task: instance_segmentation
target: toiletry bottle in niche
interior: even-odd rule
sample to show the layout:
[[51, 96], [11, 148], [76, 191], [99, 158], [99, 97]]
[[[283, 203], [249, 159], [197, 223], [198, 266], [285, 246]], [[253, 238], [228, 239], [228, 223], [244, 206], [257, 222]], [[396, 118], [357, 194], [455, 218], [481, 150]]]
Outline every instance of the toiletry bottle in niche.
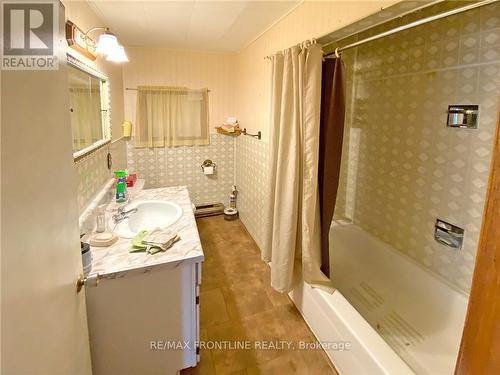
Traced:
[[230, 207], [231, 208], [236, 208], [236, 200], [238, 192], [235, 185], [232, 186], [232, 191], [229, 197]]
[[116, 187], [116, 202], [120, 203], [121, 202], [125, 202], [127, 198], [126, 180], [127, 172], [124, 170], [119, 170], [114, 172], [114, 173], [117, 178]]

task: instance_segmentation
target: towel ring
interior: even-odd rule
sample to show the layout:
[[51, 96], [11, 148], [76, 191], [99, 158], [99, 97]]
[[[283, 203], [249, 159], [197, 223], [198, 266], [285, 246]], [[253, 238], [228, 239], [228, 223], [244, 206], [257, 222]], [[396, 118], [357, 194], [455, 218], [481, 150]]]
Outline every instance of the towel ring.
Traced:
[[338, 57], [339, 59], [340, 55], [338, 50], [339, 50], [338, 46], [337, 49], [336, 47], [334, 52], [337, 59]]

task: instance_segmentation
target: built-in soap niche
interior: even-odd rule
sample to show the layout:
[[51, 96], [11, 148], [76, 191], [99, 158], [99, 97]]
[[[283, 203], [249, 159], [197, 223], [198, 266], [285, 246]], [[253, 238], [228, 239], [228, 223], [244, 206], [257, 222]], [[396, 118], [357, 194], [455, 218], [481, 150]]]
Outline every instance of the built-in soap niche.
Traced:
[[474, 129], [478, 129], [478, 125], [479, 105], [450, 105], [448, 108], [447, 127], [457, 128]]
[[446, 246], [450, 247], [454, 249], [460, 250], [462, 247], [464, 235], [464, 229], [450, 223], [444, 221], [440, 219], [436, 219], [434, 234], [434, 239], [438, 242]]

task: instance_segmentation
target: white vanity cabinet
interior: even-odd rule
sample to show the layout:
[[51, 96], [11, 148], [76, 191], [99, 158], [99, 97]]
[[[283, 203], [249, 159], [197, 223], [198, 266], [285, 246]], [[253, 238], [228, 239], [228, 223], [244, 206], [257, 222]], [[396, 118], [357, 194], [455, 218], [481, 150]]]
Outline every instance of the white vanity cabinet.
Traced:
[[141, 269], [130, 270], [114, 278], [103, 278], [96, 287], [86, 287], [86, 294], [88, 319], [93, 371], [93, 375], [138, 375], [159, 374], [166, 375], [175, 374], [181, 369], [196, 366], [198, 360], [197, 345], [199, 338], [199, 286], [201, 282], [201, 260], [189, 259]]
[[[90, 281], [85, 288], [93, 375], [168, 375], [175, 374], [184, 368], [196, 366], [198, 360], [196, 345], [199, 339], [199, 286], [201, 282], [201, 263], [205, 259], [188, 191], [185, 186], [141, 190], [135, 193], [133, 203], [138, 205], [142, 202], [162, 201], [175, 203], [181, 208], [182, 214], [168, 229], [178, 234], [180, 238], [169, 250], [151, 255], [144, 252], [130, 252], [131, 240], [123, 237], [108, 247], [92, 247], [92, 267], [88, 280], [94, 280], [98, 274], [100, 282], [94, 288]], [[112, 213], [113, 203], [109, 203], [107, 211]]]

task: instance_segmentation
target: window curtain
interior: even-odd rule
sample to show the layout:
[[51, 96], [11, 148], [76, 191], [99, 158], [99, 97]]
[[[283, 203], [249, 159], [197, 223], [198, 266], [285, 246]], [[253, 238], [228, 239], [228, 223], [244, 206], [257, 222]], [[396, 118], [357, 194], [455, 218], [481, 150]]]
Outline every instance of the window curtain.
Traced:
[[272, 56], [272, 79], [270, 149], [270, 196], [267, 217], [268, 222], [265, 247], [262, 256], [265, 261], [271, 262], [271, 286], [279, 292], [289, 292], [293, 287], [294, 275], [300, 266], [303, 279], [311, 285], [333, 292], [331, 281], [321, 272], [321, 234], [320, 211], [318, 188], [318, 159], [320, 124], [321, 78], [323, 54], [320, 45], [308, 43], [294, 47]]
[[159, 87], [139, 86], [137, 97], [137, 114], [135, 134], [135, 147], [164, 147], [188, 145], [206, 145], [210, 143], [208, 121], [208, 89], [194, 90], [181, 87]]
[[71, 122], [73, 138], [73, 151], [78, 151], [83, 149], [102, 139], [103, 135], [102, 122], [101, 105], [100, 88], [76, 87], [69, 87], [69, 94], [71, 113]]
[[328, 58], [323, 62], [322, 79], [320, 137], [319, 160], [319, 190], [320, 202], [322, 271], [326, 276], [330, 276], [330, 265], [329, 232], [335, 208], [340, 175], [345, 115], [345, 95], [343, 62], [340, 58]]

